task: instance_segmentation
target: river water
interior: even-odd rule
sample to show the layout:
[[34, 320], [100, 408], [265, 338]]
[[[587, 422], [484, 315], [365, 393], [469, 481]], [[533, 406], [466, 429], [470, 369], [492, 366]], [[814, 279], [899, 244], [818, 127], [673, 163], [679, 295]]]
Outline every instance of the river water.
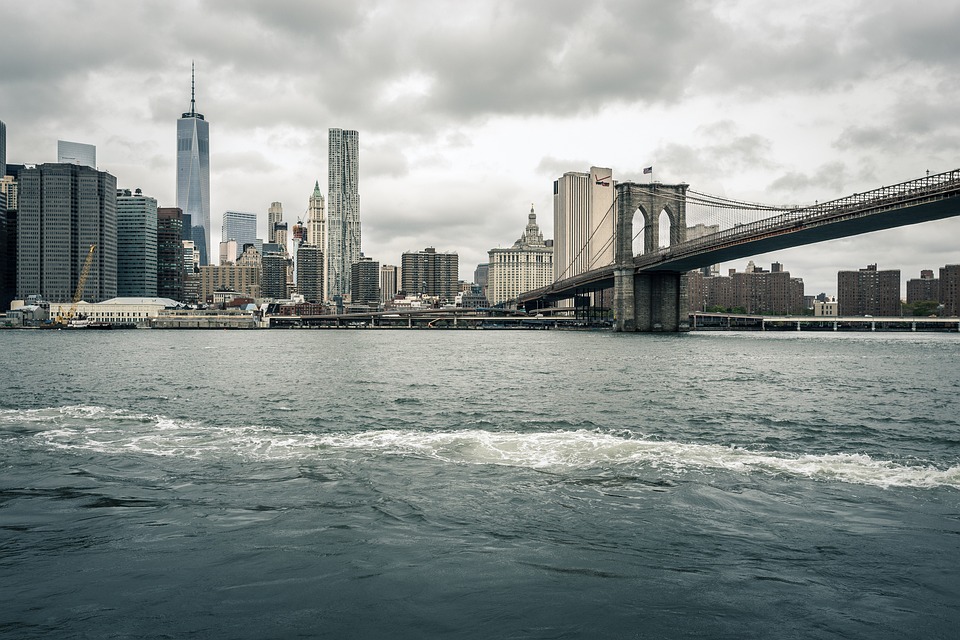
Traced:
[[19, 638], [700, 638], [954, 638], [960, 625], [960, 340], [956, 334], [699, 333], [683, 335], [624, 335], [601, 331], [231, 331], [0, 332], [0, 637]]

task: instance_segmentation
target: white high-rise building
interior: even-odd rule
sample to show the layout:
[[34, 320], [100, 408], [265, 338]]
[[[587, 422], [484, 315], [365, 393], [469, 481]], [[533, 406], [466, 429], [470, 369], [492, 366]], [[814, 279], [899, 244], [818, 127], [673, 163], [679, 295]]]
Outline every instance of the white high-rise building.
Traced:
[[273, 243], [275, 242], [275, 226], [281, 222], [283, 215], [281, 202], [272, 202], [268, 210], [268, 242]]
[[360, 203], [358, 184], [359, 135], [356, 130], [329, 129], [328, 201], [325, 256], [327, 265], [325, 276], [328, 301], [342, 295], [345, 301], [350, 299], [351, 285], [351, 266], [360, 260], [361, 248]]
[[544, 240], [536, 221], [534, 210], [532, 205], [523, 235], [509, 248], [490, 249], [486, 295], [491, 305], [496, 305], [515, 298], [521, 293], [547, 286], [553, 282], [554, 270], [552, 243]]
[[317, 181], [313, 192], [309, 199], [309, 204], [305, 222], [306, 232], [305, 243], [322, 248], [326, 246], [326, 231], [325, 202]]
[[614, 209], [615, 183], [610, 168], [591, 167], [589, 173], [568, 172], [554, 182], [554, 280], [560, 280], [572, 277], [591, 270], [614, 263], [614, 241], [615, 213]]
[[65, 163], [96, 168], [96, 147], [93, 145], [81, 143], [58, 140], [58, 163]]
[[381, 303], [388, 303], [396, 296], [398, 283], [398, 267], [394, 265], [385, 265], [380, 266], [380, 274], [379, 279], [380, 285]]

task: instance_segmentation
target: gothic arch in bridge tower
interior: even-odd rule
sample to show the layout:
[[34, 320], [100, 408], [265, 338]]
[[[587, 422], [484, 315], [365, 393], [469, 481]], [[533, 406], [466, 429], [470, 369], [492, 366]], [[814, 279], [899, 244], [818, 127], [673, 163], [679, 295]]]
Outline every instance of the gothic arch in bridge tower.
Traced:
[[651, 269], [640, 274], [635, 273], [633, 243], [635, 214], [643, 216], [644, 254], [657, 253], [660, 243], [660, 216], [665, 213], [670, 221], [670, 246], [686, 241], [686, 196], [687, 184], [663, 184], [659, 183], [641, 184], [628, 182], [616, 184], [616, 197], [614, 295], [615, 328], [619, 331], [678, 331], [685, 324], [686, 302], [686, 282], [683, 274], [674, 272], [661, 272]]
[[641, 184], [629, 182], [616, 184], [617, 211], [616, 228], [615, 232], [617, 247], [615, 259], [617, 264], [627, 264], [634, 256], [633, 245], [635, 213], [643, 216], [644, 253], [656, 252], [660, 245], [660, 219], [662, 213], [666, 213], [670, 222], [670, 245], [678, 244], [686, 239], [685, 203], [687, 184], [668, 185], [659, 183]]

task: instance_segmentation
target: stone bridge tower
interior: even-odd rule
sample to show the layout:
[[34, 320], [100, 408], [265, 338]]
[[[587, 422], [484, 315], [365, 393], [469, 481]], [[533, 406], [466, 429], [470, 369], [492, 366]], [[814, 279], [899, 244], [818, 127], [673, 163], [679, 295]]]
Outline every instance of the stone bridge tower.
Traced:
[[688, 330], [688, 305], [685, 273], [671, 271], [657, 271], [655, 267], [636, 274], [634, 265], [633, 244], [633, 220], [638, 211], [644, 219], [644, 254], [658, 253], [659, 249], [659, 224], [661, 213], [665, 211], [670, 221], [670, 246], [686, 241], [686, 192], [688, 185], [683, 183], [671, 185], [658, 183], [640, 184], [627, 182], [616, 184], [615, 272], [614, 299], [615, 331], [672, 332]]

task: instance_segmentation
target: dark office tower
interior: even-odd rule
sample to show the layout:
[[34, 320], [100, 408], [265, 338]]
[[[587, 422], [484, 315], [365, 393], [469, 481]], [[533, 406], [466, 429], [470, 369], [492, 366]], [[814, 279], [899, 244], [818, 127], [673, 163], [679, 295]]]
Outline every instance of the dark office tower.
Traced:
[[320, 247], [312, 245], [302, 244], [296, 249], [297, 269], [297, 289], [307, 302], [322, 303], [324, 298], [324, 256]]
[[454, 300], [458, 292], [458, 253], [438, 253], [435, 248], [429, 247], [422, 251], [403, 253], [401, 267], [402, 290], [409, 295], [421, 294], [437, 297], [450, 303]]
[[17, 266], [17, 231], [19, 174], [25, 167], [21, 165], [8, 165], [8, 175], [0, 177], [0, 199], [6, 200], [4, 204], [0, 204], [0, 311], [9, 310], [11, 301], [16, 298]]
[[183, 271], [184, 273], [182, 240], [183, 228], [183, 216], [181, 210], [175, 207], [166, 207], [157, 209], [158, 224], [157, 229], [157, 297], [168, 298], [179, 302], [183, 300]]
[[0, 120], [0, 179], [6, 174], [6, 127], [4, 122]]
[[287, 298], [287, 271], [289, 259], [285, 253], [269, 253], [262, 256], [261, 263], [262, 263], [261, 292], [264, 297], [276, 299], [283, 299]]
[[351, 265], [351, 303], [356, 304], [380, 303], [380, 290], [379, 286], [380, 268], [379, 262], [362, 256], [359, 261]]
[[960, 264], [946, 265], [939, 270], [940, 290], [940, 301], [944, 306], [943, 315], [953, 317], [960, 316]]
[[900, 316], [902, 312], [900, 298], [900, 270], [877, 271], [877, 265], [873, 264], [857, 271], [838, 271], [838, 313], [842, 316]]
[[191, 87], [191, 110], [183, 114], [177, 123], [177, 206], [186, 215], [190, 216], [192, 227], [189, 234], [185, 233], [183, 238], [193, 240], [200, 253], [201, 266], [209, 263], [211, 233], [209, 179], [209, 124], [201, 113], [195, 111], [195, 87], [194, 76], [192, 72]]
[[[9, 260], [8, 252], [9, 248], [8, 238], [9, 234], [7, 220], [7, 201], [5, 192], [0, 189], [0, 313], [9, 310], [10, 305], [13, 295], [10, 291], [11, 285], [6, 267]], [[13, 285], [15, 288], [15, 280]]]
[[331, 300], [338, 296], [348, 299], [350, 295], [351, 279], [351, 265], [360, 260], [361, 246], [360, 203], [358, 190], [359, 140], [357, 131], [333, 128], [329, 130], [328, 167], [328, 197], [326, 217], [326, 240], [325, 255], [327, 262], [326, 275], [327, 299]]
[[157, 297], [157, 233], [158, 229], [157, 202], [155, 198], [143, 195], [141, 190], [137, 189], [133, 192], [127, 189], [117, 191], [117, 294], [121, 297]]
[[22, 170], [19, 178], [18, 249], [17, 296], [21, 298], [37, 294], [51, 302], [68, 302], [72, 299], [91, 246], [95, 246], [82, 298], [94, 303], [117, 295], [117, 239], [116, 178], [108, 173], [88, 167], [70, 164], [50, 163]]

